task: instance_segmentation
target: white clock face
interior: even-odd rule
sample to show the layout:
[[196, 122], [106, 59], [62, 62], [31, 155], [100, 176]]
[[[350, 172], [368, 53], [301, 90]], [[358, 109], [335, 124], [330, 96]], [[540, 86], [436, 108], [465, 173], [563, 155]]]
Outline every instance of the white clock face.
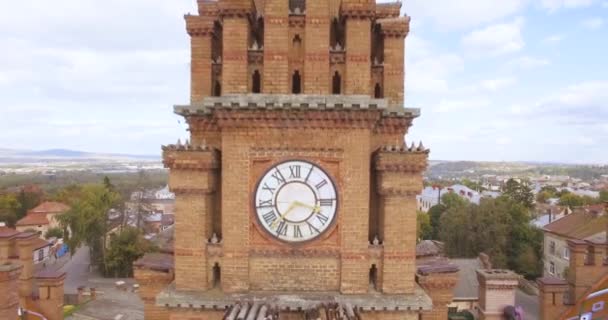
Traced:
[[293, 243], [305, 242], [316, 238], [329, 229], [336, 217], [338, 202], [338, 197], [335, 185], [330, 177], [320, 167], [305, 161], [288, 161], [277, 165], [268, 170], [258, 183], [255, 196], [255, 211], [260, 225], [270, 234], [280, 240]]

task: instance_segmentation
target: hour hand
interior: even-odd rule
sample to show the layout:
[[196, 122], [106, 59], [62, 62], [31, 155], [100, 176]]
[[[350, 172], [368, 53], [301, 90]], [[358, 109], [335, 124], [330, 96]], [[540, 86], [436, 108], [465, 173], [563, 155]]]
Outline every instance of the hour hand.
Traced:
[[320, 206], [315, 206], [307, 204], [302, 202], [297, 201], [296, 200], [295, 205], [307, 208], [313, 210], [314, 213], [319, 213], [321, 210]]

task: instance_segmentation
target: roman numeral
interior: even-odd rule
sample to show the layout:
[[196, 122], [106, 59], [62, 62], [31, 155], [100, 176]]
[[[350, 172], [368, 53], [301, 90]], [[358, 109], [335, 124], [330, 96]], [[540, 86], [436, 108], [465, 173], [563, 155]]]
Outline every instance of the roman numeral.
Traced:
[[276, 169], [275, 174], [274, 172], [271, 176], [276, 180], [278, 185], [279, 185], [286, 182], [286, 180], [282, 174], [279, 169]]
[[305, 182], [307, 182], [310, 177], [312, 172], [314, 168], [314, 166], [311, 166], [311, 167], [305, 179]]
[[281, 221], [278, 226], [276, 231], [278, 236], [286, 236], [287, 234], [289, 225], [284, 222], [286, 221]]
[[310, 223], [311, 222], [306, 221], [307, 224], [309, 228], [310, 232], [311, 235], [315, 233], [319, 234], [320, 232], [315, 226]]
[[329, 207], [333, 206], [333, 203], [335, 199], [320, 199], [319, 202], [320, 206], [331, 206]]
[[301, 178], [301, 166], [299, 165], [295, 165], [293, 166], [289, 166], [290, 174], [289, 178], [291, 179], [294, 178]]
[[278, 218], [274, 211], [270, 211], [262, 216], [267, 225], [272, 225], [276, 220]]
[[303, 237], [299, 226], [297, 225], [295, 225], [294, 228], [294, 238], [301, 238]]
[[325, 180], [324, 180], [320, 182], [315, 186], [318, 189], [316, 190], [320, 190], [323, 186], [327, 185], [327, 181]]
[[329, 220], [329, 218], [321, 213], [318, 213], [316, 216], [319, 221], [320, 221], [322, 225], [325, 225]]
[[269, 207], [273, 207], [272, 199], [268, 200], [261, 200], [260, 198], [258, 208]]
[[277, 188], [272, 188], [270, 187], [265, 183], [263, 187], [262, 188], [263, 190], [267, 190], [268, 191], [272, 194], [274, 194], [274, 192], [276, 189]]

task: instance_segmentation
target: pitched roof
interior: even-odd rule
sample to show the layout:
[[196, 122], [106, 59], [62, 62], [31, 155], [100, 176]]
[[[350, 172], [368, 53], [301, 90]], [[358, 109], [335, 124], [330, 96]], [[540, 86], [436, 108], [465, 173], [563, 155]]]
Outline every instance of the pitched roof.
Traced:
[[44, 225], [49, 224], [49, 222], [46, 216], [46, 213], [28, 213], [27, 215], [18, 221], [17, 220], [16, 226], [21, 226], [40, 225]]
[[38, 238], [36, 238], [33, 243], [33, 247], [32, 245], [33, 250], [37, 250], [44, 247], [51, 246], [53, 245], [49, 242], [45, 240]]
[[584, 239], [605, 231], [606, 231], [608, 221], [608, 217], [604, 214], [600, 214], [582, 209], [583, 210], [577, 210], [573, 213], [551, 223], [545, 226], [544, 230], [552, 233], [573, 239]]
[[14, 229], [5, 226], [1, 226], [3, 227], [0, 227], [0, 238], [11, 238], [16, 235], [20, 233]]
[[70, 207], [62, 203], [58, 202], [47, 201], [42, 203], [36, 207], [28, 211], [30, 212], [27, 213], [63, 213], [69, 210], [71, 208]]

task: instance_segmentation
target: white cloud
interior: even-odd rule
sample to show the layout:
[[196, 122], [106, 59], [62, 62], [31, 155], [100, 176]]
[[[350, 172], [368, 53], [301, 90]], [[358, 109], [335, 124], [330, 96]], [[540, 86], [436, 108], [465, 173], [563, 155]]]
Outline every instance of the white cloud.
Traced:
[[588, 81], [572, 85], [557, 91], [558, 93], [540, 100], [540, 102], [533, 106], [534, 110], [532, 112], [548, 117], [556, 119], [563, 124], [570, 125], [598, 126], [603, 125], [608, 121], [608, 81]]
[[548, 59], [532, 57], [528, 56], [523, 56], [512, 60], [507, 63], [507, 66], [512, 67], [524, 69], [529, 69], [541, 67], [549, 65], [551, 63]]
[[480, 86], [483, 89], [489, 91], [496, 91], [510, 87], [517, 83], [517, 79], [514, 77], [506, 77], [504, 78], [488, 79], [481, 81]]
[[605, 21], [601, 18], [596, 17], [592, 18], [589, 18], [582, 21], [581, 24], [584, 27], [591, 30], [595, 30], [600, 28], [603, 26], [604, 22]]
[[431, 54], [425, 58], [413, 60], [406, 67], [406, 91], [433, 93], [446, 93], [449, 89], [448, 80], [449, 76], [464, 69], [464, 61], [460, 56], [453, 54]]
[[573, 8], [586, 7], [592, 5], [596, 0], [541, 0], [541, 6], [546, 9], [552, 12], [556, 11], [560, 9], [568, 9]]
[[490, 55], [494, 56], [516, 52], [522, 50], [525, 44], [522, 34], [522, 30], [524, 23], [522, 18], [517, 18], [509, 23], [503, 23], [491, 25], [481, 29], [475, 30], [464, 36], [461, 42], [466, 51], [475, 55], [481, 56], [486, 55]]
[[556, 34], [547, 37], [543, 39], [543, 42], [549, 44], [556, 44], [562, 41], [564, 36]]
[[491, 104], [490, 100], [484, 97], [474, 97], [470, 99], [461, 99], [463, 100], [455, 99], [442, 99], [439, 104], [432, 110], [437, 113], [458, 112], [467, 112], [471, 111], [488, 106]]
[[437, 25], [444, 29], [463, 29], [478, 26], [485, 23], [490, 23], [517, 13], [521, 11], [526, 5], [529, 0], [486, 0], [482, 1], [476, 0], [408, 0], [404, 5], [406, 13], [415, 18], [426, 18], [430, 19]]

